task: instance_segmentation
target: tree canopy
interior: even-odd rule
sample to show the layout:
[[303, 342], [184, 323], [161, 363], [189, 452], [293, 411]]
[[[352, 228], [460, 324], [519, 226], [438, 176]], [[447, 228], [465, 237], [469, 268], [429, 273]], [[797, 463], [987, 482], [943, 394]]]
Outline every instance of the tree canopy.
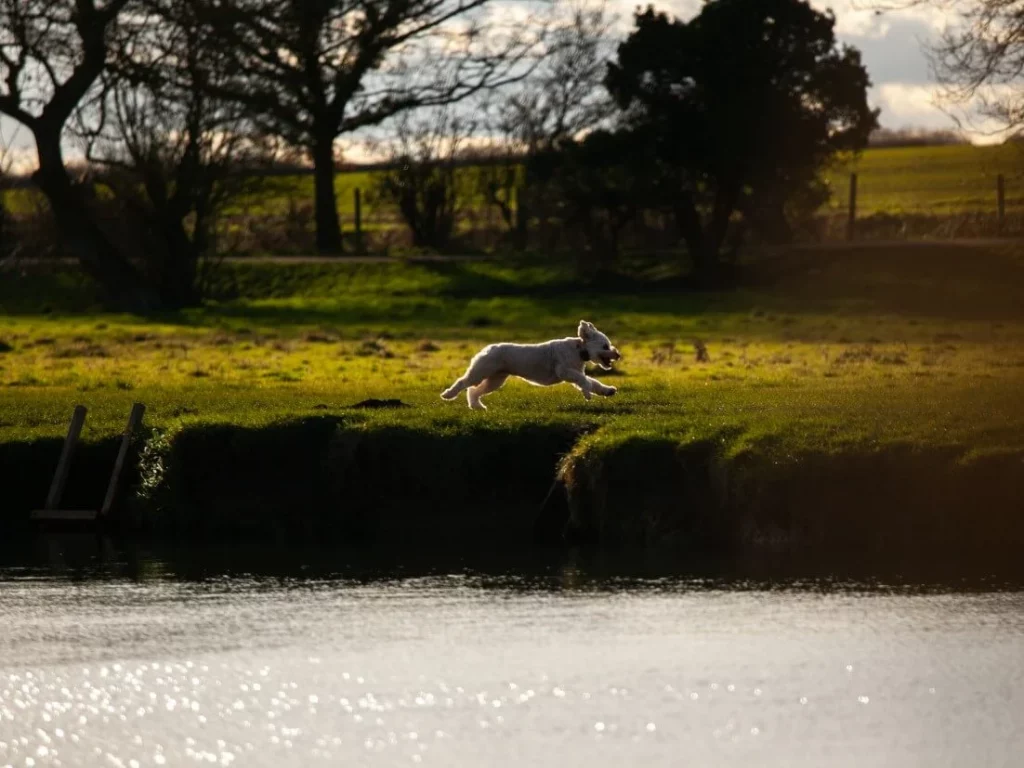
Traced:
[[618, 49], [617, 60], [609, 64], [605, 83], [618, 104], [629, 139], [657, 148], [650, 154], [657, 167], [648, 172], [670, 179], [678, 225], [698, 270], [708, 276], [714, 271], [730, 219], [745, 197], [762, 188], [782, 195], [788, 187], [809, 183], [836, 152], [864, 148], [878, 116], [867, 104], [870, 81], [857, 50], [837, 44], [834, 32], [835, 18], [830, 12], [819, 12], [803, 0], [711, 0], [689, 21], [674, 19], [650, 7], [636, 14], [634, 30]]

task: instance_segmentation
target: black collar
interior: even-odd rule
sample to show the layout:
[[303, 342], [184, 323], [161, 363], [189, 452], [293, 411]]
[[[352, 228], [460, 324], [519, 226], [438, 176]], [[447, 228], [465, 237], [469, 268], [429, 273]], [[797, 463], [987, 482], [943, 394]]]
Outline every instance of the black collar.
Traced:
[[585, 362], [590, 361], [590, 356], [588, 352], [585, 347], [580, 347], [580, 354], [581, 360]]

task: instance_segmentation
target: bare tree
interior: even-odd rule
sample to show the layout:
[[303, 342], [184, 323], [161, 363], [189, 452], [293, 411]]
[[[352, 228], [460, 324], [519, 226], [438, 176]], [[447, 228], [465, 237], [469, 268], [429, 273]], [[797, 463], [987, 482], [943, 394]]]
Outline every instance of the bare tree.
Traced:
[[201, 298], [200, 265], [215, 252], [215, 225], [218, 212], [230, 198], [251, 185], [253, 176], [232, 172], [263, 161], [263, 147], [251, 139], [250, 123], [239, 105], [209, 95], [223, 68], [221, 47], [206, 37], [189, 0], [142, 0], [136, 10], [122, 25], [119, 44], [108, 71], [102, 77], [101, 93], [78, 111], [77, 132], [84, 142], [88, 160], [102, 171], [102, 180], [113, 193], [112, 205], [126, 249], [139, 254], [147, 282], [152, 285], [161, 307], [173, 308], [197, 304]]
[[614, 19], [609, 16], [604, 2], [591, 3], [570, 0], [561, 7], [562, 18], [553, 24], [547, 36], [543, 54], [537, 67], [519, 86], [510, 89], [507, 98], [497, 104], [497, 126], [513, 148], [524, 154], [542, 151], [554, 147], [559, 141], [576, 138], [607, 120], [614, 113], [614, 106], [603, 84], [607, 64], [612, 54], [612, 41], [609, 32]]
[[112, 244], [99, 228], [89, 208], [87, 197], [69, 172], [64, 160], [62, 140], [66, 126], [77, 108], [92, 91], [107, 64], [111, 40], [118, 21], [130, 8], [131, 0], [0, 0], [0, 111], [21, 123], [34, 135], [39, 167], [33, 177], [51, 205], [57, 226], [67, 247], [79, 260], [85, 270], [101, 284], [111, 302], [140, 309], [150, 305], [152, 298], [139, 272]]
[[441, 249], [448, 246], [454, 232], [461, 205], [466, 201], [466, 190], [460, 188], [459, 159], [467, 141], [476, 129], [473, 120], [456, 113], [453, 107], [445, 106], [418, 113], [403, 115], [399, 121], [389, 150], [392, 168], [378, 175], [376, 192], [382, 199], [395, 205], [411, 233], [414, 246]]
[[930, 6], [946, 11], [950, 23], [937, 42], [929, 46], [932, 69], [943, 90], [941, 96], [952, 115], [959, 123], [977, 116], [994, 121], [999, 127], [999, 132], [1024, 129], [1024, 0], [892, 0], [870, 4], [879, 12], [905, 9], [916, 6]]
[[[530, 177], [530, 159], [553, 150], [562, 142], [577, 138], [607, 122], [615, 109], [603, 82], [613, 47], [609, 29], [614, 21], [603, 1], [568, 0], [556, 7], [556, 18], [550, 25], [537, 65], [527, 78], [497, 93], [485, 110], [491, 117], [490, 131], [497, 139], [490, 162], [481, 167], [478, 177], [480, 192], [490, 205], [496, 207], [509, 230], [515, 230], [520, 247], [525, 243], [526, 203], [523, 191], [535, 186]], [[536, 198], [540, 191], [531, 188], [527, 196]]]
[[266, 131], [307, 149], [314, 165], [317, 248], [322, 253], [340, 253], [342, 245], [334, 185], [335, 142], [338, 138], [412, 108], [454, 103], [482, 90], [523, 76], [519, 65], [532, 40], [523, 25], [503, 25], [498, 15], [487, 15], [492, 0], [193, 0], [230, 56], [225, 72], [230, 78], [216, 86], [214, 93], [243, 103]]

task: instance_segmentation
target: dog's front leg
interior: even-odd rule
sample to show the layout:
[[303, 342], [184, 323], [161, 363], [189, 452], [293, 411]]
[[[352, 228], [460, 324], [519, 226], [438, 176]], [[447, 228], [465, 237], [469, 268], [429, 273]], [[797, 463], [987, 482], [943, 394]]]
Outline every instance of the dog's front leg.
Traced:
[[589, 377], [587, 378], [590, 383], [591, 390], [595, 393], [601, 396], [610, 397], [616, 394], [617, 388], [613, 386], [605, 385], [597, 380]]
[[566, 381], [575, 385], [580, 390], [587, 401], [591, 400], [592, 394], [592, 383], [598, 383], [589, 378], [580, 370], [563, 367], [555, 371], [561, 380]]

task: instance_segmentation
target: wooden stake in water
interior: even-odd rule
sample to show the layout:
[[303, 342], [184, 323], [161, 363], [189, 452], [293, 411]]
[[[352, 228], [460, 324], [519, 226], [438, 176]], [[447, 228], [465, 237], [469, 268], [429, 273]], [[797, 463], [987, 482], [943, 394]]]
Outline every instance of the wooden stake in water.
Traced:
[[57, 510], [66, 482], [70, 468], [71, 461], [77, 442], [87, 414], [86, 406], [79, 405], [75, 407], [69, 428], [45, 504], [45, 510]]
[[142, 403], [134, 403], [132, 407], [112, 473], [103, 505], [100, 511], [100, 517], [105, 517], [111, 509], [115, 500], [121, 473], [126, 460], [132, 437], [141, 424], [145, 408]]

